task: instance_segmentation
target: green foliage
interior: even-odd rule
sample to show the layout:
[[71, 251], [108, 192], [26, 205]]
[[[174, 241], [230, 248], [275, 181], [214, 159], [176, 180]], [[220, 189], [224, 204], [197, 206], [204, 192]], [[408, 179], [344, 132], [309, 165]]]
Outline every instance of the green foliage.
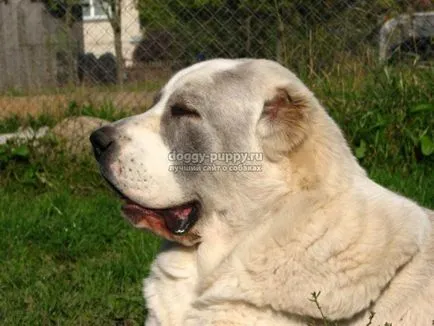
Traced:
[[355, 156], [359, 159], [363, 158], [365, 156], [366, 152], [366, 142], [362, 139], [361, 138], [359, 146], [355, 147]]
[[[204, 54], [206, 58], [219, 57], [255, 57], [278, 58], [286, 64], [297, 62], [301, 65], [307, 65], [313, 58], [319, 65], [316, 69], [325, 69], [337, 60], [341, 60], [340, 56], [346, 57], [375, 50], [377, 46], [376, 36], [382, 24], [389, 18], [412, 9], [409, 1], [376, 0], [372, 1], [340, 0], [319, 1], [315, 0], [296, 1], [284, 0], [191, 0], [185, 1], [171, 0], [165, 1], [137, 0], [141, 23], [145, 29], [145, 37], [154, 31], [169, 31], [173, 37], [171, 56], [172, 60], [194, 61], [198, 53]], [[332, 45], [334, 51], [329, 51]], [[317, 45], [313, 49], [312, 44]]]
[[[263, 3], [254, 4], [251, 9], [249, 2], [218, 0], [197, 0], [183, 1], [171, 0], [163, 2], [148, 0], [140, 0], [138, 5], [141, 22], [148, 33], [157, 30], [165, 30], [170, 32], [176, 40], [172, 56], [173, 59], [194, 60], [197, 53], [202, 53], [207, 57], [216, 57], [223, 56], [227, 57], [250, 56], [260, 56], [273, 57], [269, 45], [273, 46], [274, 31], [276, 15], [270, 12], [268, 8], [262, 8]], [[249, 20], [249, 25], [246, 29], [246, 21], [254, 16], [258, 19]], [[256, 41], [251, 43], [252, 49], [247, 44], [252, 38]], [[273, 3], [272, 8], [275, 8]]]
[[69, 104], [65, 115], [68, 117], [73, 116], [91, 116], [110, 121], [115, 121], [123, 118], [131, 114], [131, 111], [115, 107], [112, 102], [108, 102], [101, 106], [96, 107], [91, 104], [81, 106], [76, 102], [72, 100]]
[[0, 134], [16, 132], [20, 127], [23, 128], [31, 127], [32, 129], [36, 130], [42, 127], [46, 126], [50, 127], [54, 126], [57, 121], [52, 115], [46, 114], [41, 114], [37, 116], [28, 115], [24, 117], [15, 114], [7, 117], [3, 119], [0, 119]]
[[53, 17], [66, 20], [70, 19], [73, 21], [82, 20], [81, 10], [81, 6], [82, 0], [42, 0], [46, 8], [47, 12], [53, 16]]
[[2, 264], [0, 271], [0, 292], [5, 300], [0, 300], [0, 319], [4, 325], [143, 325], [145, 316], [142, 292], [142, 282], [160, 242], [150, 234], [133, 230], [120, 216], [118, 203], [113, 195], [104, 189], [94, 188], [86, 194], [70, 191], [68, 182], [64, 182], [61, 189], [49, 190], [42, 193], [28, 187], [22, 187], [15, 191], [9, 188], [0, 190], [0, 257]]
[[12, 115], [8, 117], [3, 119], [0, 119], [0, 133], [9, 133], [17, 131], [18, 129], [22, 124], [22, 119], [17, 115]]
[[431, 137], [427, 136], [428, 135], [424, 135], [420, 138], [421, 150], [423, 155], [428, 156], [429, 156], [434, 153], [434, 143]]
[[[87, 157], [71, 157], [59, 141], [50, 134], [42, 138], [31, 140], [25, 143], [19, 140], [11, 140], [0, 146], [0, 187], [7, 185], [14, 188], [19, 188], [23, 186], [29, 186], [44, 191], [51, 188], [58, 189], [65, 180], [70, 180], [72, 184], [84, 174], [94, 170], [94, 162]], [[71, 102], [63, 115], [56, 117], [45, 114], [34, 117], [29, 115], [25, 117], [14, 115], [0, 121], [0, 133], [16, 132], [21, 127], [31, 127], [35, 131], [41, 127], [46, 126], [52, 127], [66, 117], [79, 116], [83, 115], [96, 117], [110, 121], [115, 121], [130, 115], [130, 111], [115, 108], [113, 104], [108, 102], [104, 105], [97, 108], [91, 105], [80, 106], [75, 102]], [[61, 165], [69, 166], [76, 163], [78, 169], [70, 169], [59, 174], [56, 169]], [[102, 180], [96, 170], [89, 180], [91, 184], [97, 184]]]
[[[14, 183], [19, 186], [31, 186], [36, 188], [53, 187], [52, 183], [48, 180], [47, 175], [46, 157], [51, 158], [58, 154], [55, 149], [58, 144], [54, 138], [46, 137], [45, 139], [33, 140], [25, 143], [21, 141], [10, 141], [4, 145], [0, 145], [0, 188], [4, 184]], [[45, 152], [49, 149], [49, 154], [44, 158]]]
[[27, 159], [29, 156], [29, 148], [27, 145], [23, 144], [15, 147], [4, 145], [0, 146], [0, 166], [5, 165], [10, 161], [14, 159]]
[[348, 74], [342, 75], [336, 74], [304, 76], [306, 83], [313, 86], [319, 97], [343, 130], [356, 155], [366, 167], [377, 165], [389, 165], [406, 171], [416, 164], [426, 165], [428, 169], [432, 169], [434, 160], [433, 150], [434, 130], [434, 81], [432, 77], [433, 70], [414, 70], [410, 68], [390, 67], [383, 68], [379, 67], [368, 73], [364, 70], [354, 74]]

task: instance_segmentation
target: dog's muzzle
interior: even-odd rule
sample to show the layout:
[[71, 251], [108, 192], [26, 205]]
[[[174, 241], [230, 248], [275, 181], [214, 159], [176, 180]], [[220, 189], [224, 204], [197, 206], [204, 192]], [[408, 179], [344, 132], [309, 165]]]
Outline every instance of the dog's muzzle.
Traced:
[[129, 198], [112, 181], [111, 175], [109, 167], [111, 158], [116, 151], [118, 134], [114, 127], [107, 125], [95, 131], [91, 134], [90, 139], [93, 149], [94, 155], [99, 164], [102, 175], [109, 185], [120, 197], [124, 202], [122, 209], [123, 215], [135, 226], [149, 229], [166, 238], [180, 242], [191, 243], [196, 241], [197, 236], [193, 234], [188, 234], [190, 230], [198, 220], [201, 212], [201, 206], [198, 201], [191, 201], [171, 207], [157, 209], [143, 206]]

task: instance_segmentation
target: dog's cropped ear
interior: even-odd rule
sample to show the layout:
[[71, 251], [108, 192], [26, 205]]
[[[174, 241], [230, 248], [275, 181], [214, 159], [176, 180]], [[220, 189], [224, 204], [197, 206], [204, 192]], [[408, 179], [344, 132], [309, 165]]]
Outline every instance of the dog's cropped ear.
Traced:
[[312, 95], [309, 91], [290, 94], [288, 88], [276, 88], [271, 98], [265, 100], [260, 120], [258, 126], [258, 134], [262, 141], [264, 152], [271, 158], [277, 159], [278, 155], [284, 155], [288, 153], [303, 142], [307, 134], [309, 126], [309, 119], [312, 103], [311, 99]]

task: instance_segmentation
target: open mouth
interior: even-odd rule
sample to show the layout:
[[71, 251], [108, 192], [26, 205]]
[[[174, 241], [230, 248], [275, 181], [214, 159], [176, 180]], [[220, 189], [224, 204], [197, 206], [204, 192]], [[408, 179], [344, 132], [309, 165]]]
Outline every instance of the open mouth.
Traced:
[[196, 222], [198, 219], [200, 210], [200, 206], [198, 202], [194, 201], [185, 204], [164, 209], [151, 209], [140, 205], [127, 198], [126, 198], [125, 203], [122, 208], [123, 213], [129, 218], [132, 223], [136, 225], [140, 225], [143, 224], [152, 228], [157, 227], [157, 228], [165, 226], [173, 235], [183, 235], [187, 233]]
[[179, 205], [162, 209], [156, 209], [143, 206], [132, 200], [126, 196], [103, 174], [104, 179], [105, 179], [110, 187], [117, 193], [120, 198], [124, 200], [124, 204], [122, 207], [122, 211], [125, 216], [131, 223], [137, 227], [150, 229], [163, 236], [170, 237], [167, 233], [169, 232], [173, 235], [180, 236], [185, 235], [193, 226], [197, 221], [200, 215], [201, 206], [198, 201], [192, 201]]

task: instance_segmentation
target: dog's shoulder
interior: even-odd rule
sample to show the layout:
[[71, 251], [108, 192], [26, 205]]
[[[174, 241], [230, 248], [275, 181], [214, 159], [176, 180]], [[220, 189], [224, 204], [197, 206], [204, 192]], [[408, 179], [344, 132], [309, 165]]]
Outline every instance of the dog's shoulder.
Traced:
[[[238, 300], [250, 303], [258, 307], [270, 305], [274, 310], [321, 318], [321, 313], [314, 304], [310, 304], [311, 292], [321, 292], [320, 302], [324, 313], [332, 319], [346, 319], [351, 318], [365, 310], [379, 299], [383, 292], [401, 269], [412, 264], [412, 260], [428, 243], [432, 237], [432, 211], [425, 210], [412, 201], [378, 185], [364, 176], [360, 176], [349, 190], [325, 201], [321, 194], [310, 196], [288, 199], [289, 205], [271, 218], [242, 241], [214, 272], [211, 284], [201, 297], [204, 302], [224, 302]], [[419, 286], [409, 283], [408, 286]]]

